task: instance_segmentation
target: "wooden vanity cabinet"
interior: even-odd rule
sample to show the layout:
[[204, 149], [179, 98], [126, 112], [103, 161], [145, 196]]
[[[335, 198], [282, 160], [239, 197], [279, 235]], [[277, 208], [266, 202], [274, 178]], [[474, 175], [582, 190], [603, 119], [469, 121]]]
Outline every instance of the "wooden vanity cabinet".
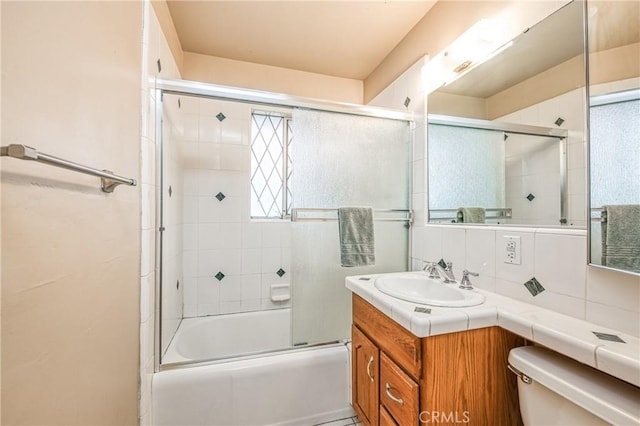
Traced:
[[524, 339], [498, 327], [491, 327], [421, 338], [415, 336], [354, 293], [353, 298], [352, 356], [353, 406], [364, 425], [396, 425], [406, 426], [430, 423], [509, 426], [522, 425], [519, 409], [516, 376], [507, 371], [507, 360], [510, 349], [525, 345]]
[[379, 351], [376, 345], [371, 342], [357, 327], [353, 326], [352, 329], [352, 404], [360, 419], [364, 425], [378, 425], [379, 403], [379, 382], [378, 378], [379, 370]]

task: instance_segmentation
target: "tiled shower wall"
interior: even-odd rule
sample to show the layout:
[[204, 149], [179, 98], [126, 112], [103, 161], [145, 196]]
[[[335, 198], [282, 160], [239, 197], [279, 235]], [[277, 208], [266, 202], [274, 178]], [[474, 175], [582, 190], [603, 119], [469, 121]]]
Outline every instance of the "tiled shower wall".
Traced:
[[[182, 189], [184, 238], [183, 242], [184, 318], [289, 307], [291, 301], [271, 302], [270, 285], [275, 284], [289, 284], [291, 279], [291, 223], [285, 220], [250, 220], [250, 179], [251, 105], [245, 103], [181, 96], [181, 115], [184, 129], [181, 149], [184, 180]], [[285, 271], [282, 276], [277, 275], [279, 270]]]
[[141, 123], [141, 170], [140, 183], [141, 205], [141, 276], [140, 299], [140, 387], [139, 413], [140, 425], [153, 425], [151, 414], [151, 382], [155, 367], [154, 344], [155, 326], [154, 322], [158, 308], [155, 303], [155, 285], [156, 267], [155, 263], [156, 235], [155, 205], [156, 199], [156, 127], [155, 104], [155, 77], [170, 78], [180, 78], [180, 73], [150, 2], [145, 0], [143, 4], [142, 64]]

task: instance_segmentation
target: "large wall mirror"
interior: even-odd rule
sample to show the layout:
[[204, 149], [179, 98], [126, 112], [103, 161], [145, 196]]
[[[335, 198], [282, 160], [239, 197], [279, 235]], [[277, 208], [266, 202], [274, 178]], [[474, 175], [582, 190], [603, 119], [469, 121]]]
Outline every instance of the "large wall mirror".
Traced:
[[589, 230], [590, 264], [640, 274], [640, 25], [640, 1], [594, 1], [588, 3], [589, 53], [589, 93], [590, 97], [589, 116]]
[[584, 2], [574, 0], [503, 46], [486, 62], [460, 73], [460, 77], [428, 95], [428, 195], [429, 223], [478, 223], [544, 227], [573, 227], [586, 228], [588, 222], [585, 211], [586, 201], [585, 141], [586, 77], [584, 50]]

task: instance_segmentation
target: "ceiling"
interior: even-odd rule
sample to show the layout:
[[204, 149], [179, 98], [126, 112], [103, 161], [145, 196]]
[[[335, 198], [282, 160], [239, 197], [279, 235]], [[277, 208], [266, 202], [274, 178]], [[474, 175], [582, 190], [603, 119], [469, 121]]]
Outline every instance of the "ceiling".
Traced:
[[374, 70], [436, 2], [421, 0], [351, 0], [227, 1], [202, 1], [168, 0], [167, 2], [183, 51], [340, 77], [363, 80]]

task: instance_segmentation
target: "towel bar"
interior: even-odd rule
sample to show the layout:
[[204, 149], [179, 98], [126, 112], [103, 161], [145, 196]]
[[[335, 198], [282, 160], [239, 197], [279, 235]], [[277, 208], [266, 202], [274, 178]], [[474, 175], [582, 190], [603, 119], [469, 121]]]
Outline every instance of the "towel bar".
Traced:
[[[338, 209], [314, 208], [293, 208], [291, 215], [291, 221], [293, 222], [310, 221], [315, 222], [338, 221]], [[405, 209], [374, 209], [374, 221], [396, 221], [413, 223], [413, 211]], [[403, 215], [400, 217], [396, 217], [399, 215]]]
[[108, 193], [114, 192], [115, 187], [121, 184], [125, 184], [131, 186], [136, 186], [136, 180], [116, 175], [107, 170], [100, 170], [66, 160], [50, 155], [38, 151], [34, 148], [25, 145], [17, 144], [11, 144], [0, 148], [0, 156], [6, 156], [18, 159], [36, 161], [46, 164], [74, 171], [99, 177], [101, 178], [101, 191]]

